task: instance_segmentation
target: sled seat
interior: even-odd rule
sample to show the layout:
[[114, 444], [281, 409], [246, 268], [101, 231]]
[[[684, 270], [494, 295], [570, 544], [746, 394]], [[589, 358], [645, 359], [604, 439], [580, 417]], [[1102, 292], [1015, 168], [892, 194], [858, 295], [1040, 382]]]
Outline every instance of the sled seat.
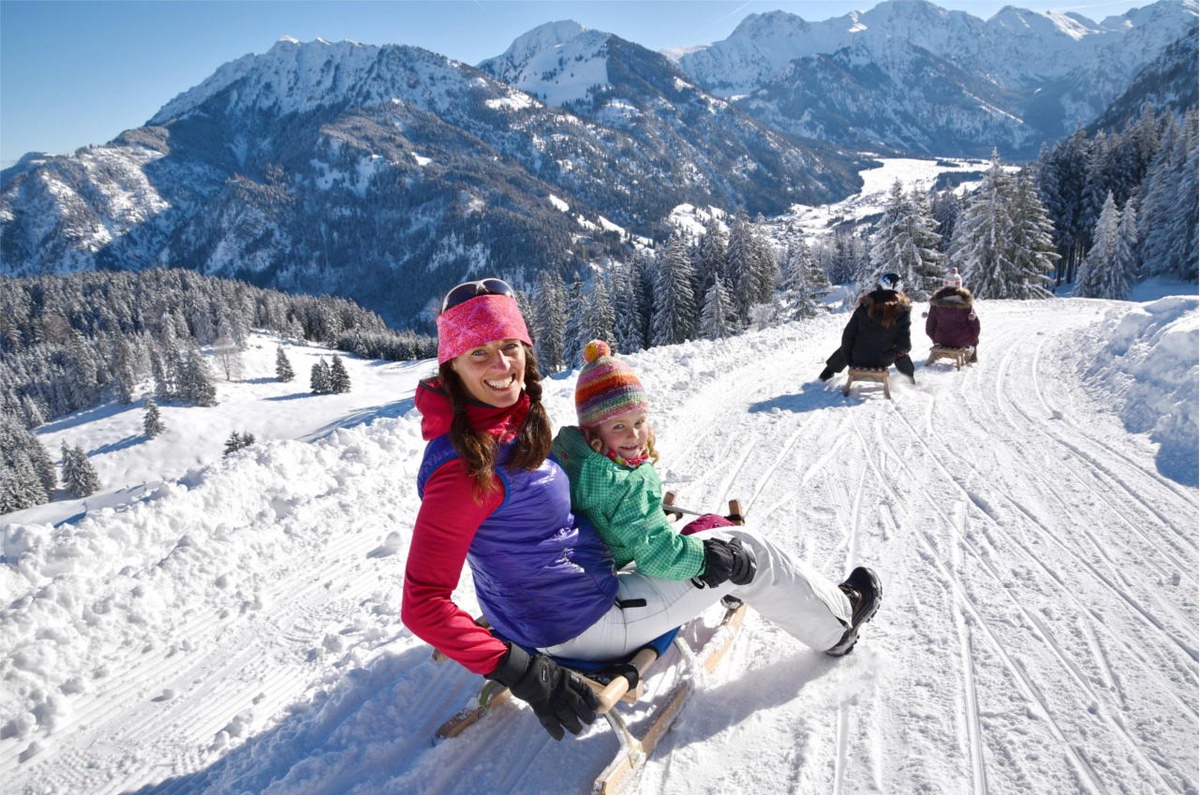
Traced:
[[931, 347], [929, 359], [926, 363], [926, 367], [939, 359], [949, 359], [953, 361], [955, 365], [955, 369], [961, 369], [963, 365], [968, 363], [974, 351], [974, 347], [964, 347], [960, 348], [945, 346], [935, 345]]
[[851, 386], [855, 381], [866, 382], [876, 382], [882, 384], [885, 397], [890, 399], [889, 368], [874, 368], [852, 367], [848, 371], [847, 380], [843, 388], [843, 395], [848, 396], [851, 390]]

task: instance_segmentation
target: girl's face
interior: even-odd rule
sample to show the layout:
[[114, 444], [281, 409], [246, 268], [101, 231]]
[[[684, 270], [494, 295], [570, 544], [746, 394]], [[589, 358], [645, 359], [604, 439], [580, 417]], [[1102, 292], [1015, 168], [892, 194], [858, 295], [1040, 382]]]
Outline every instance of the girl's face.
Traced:
[[605, 452], [613, 452], [625, 459], [634, 459], [645, 453], [649, 441], [651, 430], [647, 412], [643, 410], [631, 410], [589, 429], [595, 438], [599, 438], [605, 447]]
[[512, 406], [517, 402], [523, 389], [526, 364], [526, 354], [524, 346], [519, 340], [509, 339], [489, 342], [468, 351], [451, 360], [451, 366], [463, 382], [470, 396], [478, 402], [500, 408]]

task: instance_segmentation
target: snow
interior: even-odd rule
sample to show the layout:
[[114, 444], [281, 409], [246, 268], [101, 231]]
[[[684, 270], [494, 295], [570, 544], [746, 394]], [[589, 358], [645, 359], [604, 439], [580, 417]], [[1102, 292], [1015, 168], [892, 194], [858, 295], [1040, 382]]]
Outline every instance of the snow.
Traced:
[[[1131, 302], [1073, 299], [980, 302], [984, 333], [977, 366], [921, 365], [927, 342], [915, 323], [916, 386], [894, 377], [892, 402], [868, 385], [849, 396], [815, 379], [847, 316], [838, 314], [724, 340], [658, 348], [627, 357], [651, 394], [665, 482], [686, 506], [711, 510], [740, 497], [752, 523], [834, 578], [861, 562], [879, 570], [887, 597], [853, 655], [839, 661], [802, 646], [753, 614], [722, 670], [701, 684], [631, 790], [639, 793], [1197, 791], [1197, 337], [1200, 313], [1194, 287], [1158, 283]], [[87, 450], [106, 490], [88, 501], [64, 500], [2, 517], [4, 563], [0, 567], [0, 776], [6, 792], [539, 793], [583, 791], [617, 747], [604, 722], [559, 745], [546, 737], [526, 707], [503, 708], [461, 737], [432, 746], [436, 725], [470, 700], [480, 680], [452, 663], [438, 665], [398, 621], [402, 569], [416, 511], [415, 476], [423, 445], [411, 396], [432, 362], [390, 363], [344, 357], [354, 388], [348, 395], [310, 396], [306, 376], [322, 349], [286, 344], [297, 382], [274, 381], [275, 341], [258, 335], [246, 352], [240, 380], [219, 383], [216, 408], [160, 407], [168, 431], [152, 441], [140, 436], [141, 408], [108, 406], [51, 423], [38, 432], [53, 454], [64, 439]], [[570, 423], [575, 374], [548, 378], [544, 396], [552, 419]], [[254, 433], [256, 445], [222, 458], [223, 440], [234, 430]], [[468, 610], [476, 606], [468, 577], [456, 595]]]

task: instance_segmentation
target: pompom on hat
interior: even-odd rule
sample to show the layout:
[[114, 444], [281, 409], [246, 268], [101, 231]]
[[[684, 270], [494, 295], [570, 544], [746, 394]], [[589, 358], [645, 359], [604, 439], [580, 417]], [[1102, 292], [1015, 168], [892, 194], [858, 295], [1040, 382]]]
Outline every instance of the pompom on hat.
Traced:
[[943, 286], [960, 288], [963, 284], [963, 280], [957, 268], [956, 267], [952, 267], [943, 279]]
[[584, 348], [583, 357], [585, 363], [578, 378], [575, 393], [575, 401], [579, 425], [585, 427], [593, 427], [631, 410], [648, 410], [649, 404], [644, 388], [629, 366], [613, 357], [609, 345], [602, 340], [597, 339], [589, 342]]

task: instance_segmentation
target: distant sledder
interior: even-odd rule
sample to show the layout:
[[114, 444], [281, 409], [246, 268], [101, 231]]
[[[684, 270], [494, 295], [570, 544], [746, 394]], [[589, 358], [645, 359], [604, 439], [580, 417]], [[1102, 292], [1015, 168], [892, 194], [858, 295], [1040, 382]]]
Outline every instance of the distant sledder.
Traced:
[[902, 291], [902, 281], [899, 274], [888, 272], [879, 277], [877, 289], [862, 295], [843, 331], [841, 345], [826, 361], [826, 366], [819, 375], [820, 381], [827, 381], [848, 366], [850, 370], [844, 393], [849, 394], [851, 384], [856, 380], [880, 382], [883, 386], [885, 396], [890, 397], [888, 369], [893, 365], [915, 385], [915, 367], [908, 354], [911, 349], [911, 300]]
[[925, 326], [926, 333], [933, 342], [927, 365], [943, 358], [952, 360], [958, 370], [965, 364], [977, 362], [977, 350], [980, 332], [980, 321], [974, 309], [973, 298], [969, 290], [965, 288], [957, 268], [951, 268], [943, 282], [943, 286], [931, 298]]

